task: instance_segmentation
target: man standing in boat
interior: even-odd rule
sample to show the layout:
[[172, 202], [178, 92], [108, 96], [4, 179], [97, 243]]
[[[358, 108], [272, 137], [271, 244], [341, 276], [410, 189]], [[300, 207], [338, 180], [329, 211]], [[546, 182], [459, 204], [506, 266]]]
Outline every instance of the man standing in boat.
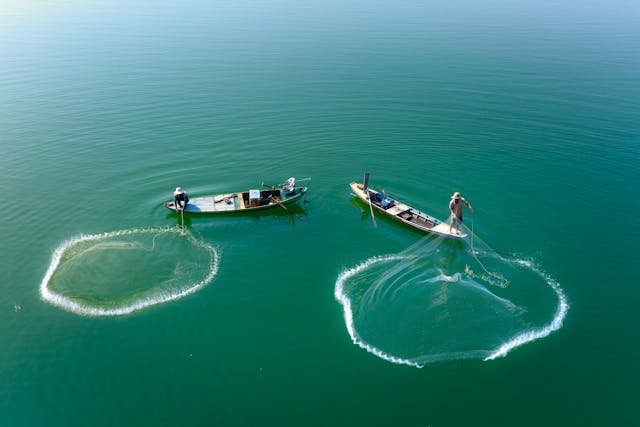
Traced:
[[179, 187], [177, 187], [173, 193], [174, 197], [174, 206], [177, 212], [178, 211], [183, 211], [185, 208], [189, 200], [188, 194]]
[[461, 196], [459, 192], [454, 192], [451, 198], [449, 205], [450, 213], [451, 213], [450, 220], [450, 225], [449, 232], [452, 233], [452, 228], [456, 228], [456, 234], [460, 234], [459, 228], [463, 221], [463, 205], [466, 205], [470, 210], [473, 214], [473, 208], [471, 204], [463, 198]]

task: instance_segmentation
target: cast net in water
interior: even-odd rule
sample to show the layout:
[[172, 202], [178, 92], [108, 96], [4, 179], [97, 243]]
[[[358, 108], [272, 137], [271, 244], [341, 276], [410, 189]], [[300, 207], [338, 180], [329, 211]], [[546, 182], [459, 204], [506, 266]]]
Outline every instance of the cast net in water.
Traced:
[[503, 257], [475, 237], [457, 241], [427, 236], [400, 253], [373, 257], [343, 271], [335, 282], [335, 297], [343, 306], [346, 327], [354, 343], [379, 357], [392, 362], [420, 367], [438, 361], [476, 359], [488, 360], [505, 355], [513, 348], [545, 336], [560, 327], [568, 309], [567, 301], [559, 284], [530, 260], [517, 257]]
[[179, 227], [165, 228], [143, 228], [80, 236], [66, 241], [55, 250], [48, 270], [39, 288], [42, 300], [74, 313], [87, 316], [107, 316], [128, 314], [150, 306], [178, 299], [197, 291], [213, 280], [218, 271], [219, 253], [214, 247], [197, 239], [188, 231]]

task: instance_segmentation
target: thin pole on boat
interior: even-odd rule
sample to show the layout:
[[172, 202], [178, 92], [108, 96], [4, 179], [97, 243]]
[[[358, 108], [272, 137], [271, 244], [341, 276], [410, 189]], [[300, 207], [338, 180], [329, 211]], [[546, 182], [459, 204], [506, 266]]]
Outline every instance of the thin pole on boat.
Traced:
[[[296, 183], [309, 181], [313, 179], [310, 177], [306, 178], [297, 179], [296, 177], [295, 181]], [[278, 186], [282, 187], [283, 186], [286, 184], [286, 181], [282, 183], [278, 183]]]
[[[293, 217], [293, 213], [282, 203], [277, 198], [270, 194], [269, 199], [275, 202], [287, 212], [291, 214]], [[273, 189], [275, 189], [275, 186], [268, 185], [263, 182], [262, 181], [262, 186]]]
[[273, 201], [274, 201], [281, 207], [286, 211], [291, 214], [293, 215], [286, 206], [282, 203], [276, 198], [272, 196], [268, 197]]
[[374, 214], [371, 199], [371, 194], [368, 189], [369, 173], [370, 172], [365, 172], [363, 182], [363, 190], [367, 196], [367, 197], [369, 204], [372, 220], [374, 227], [377, 227], [377, 225]]
[[184, 208], [182, 208], [181, 210], [180, 208], [181, 218], [181, 224], [183, 228], [184, 226]]
[[372, 219], [374, 227], [377, 227], [377, 224], [375, 218], [371, 201], [371, 197], [369, 192], [367, 193], [368, 197], [369, 205]]

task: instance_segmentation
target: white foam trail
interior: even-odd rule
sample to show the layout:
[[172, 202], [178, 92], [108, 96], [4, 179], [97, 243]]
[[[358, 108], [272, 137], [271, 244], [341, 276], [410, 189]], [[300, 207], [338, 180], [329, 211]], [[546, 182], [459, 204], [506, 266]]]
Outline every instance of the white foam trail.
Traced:
[[454, 275], [450, 276], [442, 272], [441, 271], [439, 275], [426, 280], [426, 282], [432, 283], [445, 282], [453, 283], [460, 282], [461, 280], [461, 274], [459, 273], [455, 273]]
[[367, 343], [361, 339], [355, 330], [353, 323], [353, 315], [351, 307], [351, 301], [344, 292], [344, 284], [346, 280], [358, 273], [378, 263], [407, 258], [401, 255], [387, 255], [370, 258], [364, 262], [342, 272], [337, 278], [334, 293], [335, 298], [343, 306], [343, 310], [346, 326], [353, 343], [382, 359], [398, 364], [402, 364], [420, 368], [424, 366], [412, 361], [390, 355], [379, 349]]
[[541, 328], [530, 330], [517, 335], [491, 352], [491, 354], [482, 360], [493, 360], [499, 357], [504, 357], [513, 349], [532, 341], [546, 337], [551, 333], [561, 328], [569, 308], [569, 305], [563, 291], [557, 282], [550, 276], [544, 273], [531, 262], [527, 260], [517, 260], [513, 262], [529, 268], [541, 276], [554, 291], [558, 298], [558, 303], [555, 315], [550, 323]]
[[468, 286], [473, 288], [483, 293], [490, 295], [494, 299], [502, 303], [506, 307], [507, 307], [511, 310], [520, 310], [522, 309], [509, 300], [501, 297], [495, 294], [489, 289], [481, 285], [473, 280], [462, 280], [462, 277], [460, 273], [455, 273], [460, 276], [460, 281], [462, 286]]
[[498, 296], [492, 292], [488, 289], [476, 283], [472, 280], [464, 280], [461, 273], [456, 273], [452, 275], [448, 275], [441, 271], [440, 270], [440, 274], [431, 278], [423, 280], [426, 283], [439, 283], [443, 282], [448, 283], [460, 283], [460, 286], [467, 286], [473, 288], [478, 291], [489, 295], [496, 300], [500, 302], [505, 306], [513, 310], [519, 308], [510, 301], [504, 298]]
[[[179, 299], [196, 292], [212, 281], [217, 274], [219, 266], [219, 254], [217, 249], [206, 243], [198, 240], [184, 229], [173, 227], [164, 228], [143, 228], [124, 230], [91, 235], [81, 235], [63, 242], [53, 253], [51, 263], [39, 287], [41, 297], [44, 301], [76, 314], [86, 316], [116, 316], [125, 315], [155, 305]], [[120, 307], [107, 308], [79, 303], [78, 301], [52, 291], [48, 286], [50, 280], [57, 268], [65, 251], [73, 245], [83, 241], [99, 240], [105, 238], [136, 234], [151, 233], [174, 233], [186, 236], [194, 244], [208, 251], [210, 255], [209, 272], [205, 278], [189, 287], [171, 292], [160, 292]]]

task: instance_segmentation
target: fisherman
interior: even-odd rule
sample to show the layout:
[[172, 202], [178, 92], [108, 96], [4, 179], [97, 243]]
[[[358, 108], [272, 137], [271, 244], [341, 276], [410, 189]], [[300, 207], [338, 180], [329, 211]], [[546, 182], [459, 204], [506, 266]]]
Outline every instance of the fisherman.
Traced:
[[189, 202], [189, 198], [187, 193], [180, 188], [182, 187], [177, 187], [173, 193], [174, 197], [174, 204], [176, 211], [183, 211], [186, 207], [187, 203]]
[[290, 177], [285, 183], [283, 187], [286, 196], [289, 196], [295, 193], [295, 186], [296, 180], [294, 177]]
[[450, 220], [450, 225], [449, 232], [452, 233], [452, 227], [456, 228], [456, 234], [460, 234], [459, 228], [463, 221], [463, 205], [466, 205], [470, 210], [473, 213], [474, 210], [471, 204], [463, 198], [461, 196], [459, 192], [455, 192], [452, 196], [449, 204], [449, 208], [451, 213]]

